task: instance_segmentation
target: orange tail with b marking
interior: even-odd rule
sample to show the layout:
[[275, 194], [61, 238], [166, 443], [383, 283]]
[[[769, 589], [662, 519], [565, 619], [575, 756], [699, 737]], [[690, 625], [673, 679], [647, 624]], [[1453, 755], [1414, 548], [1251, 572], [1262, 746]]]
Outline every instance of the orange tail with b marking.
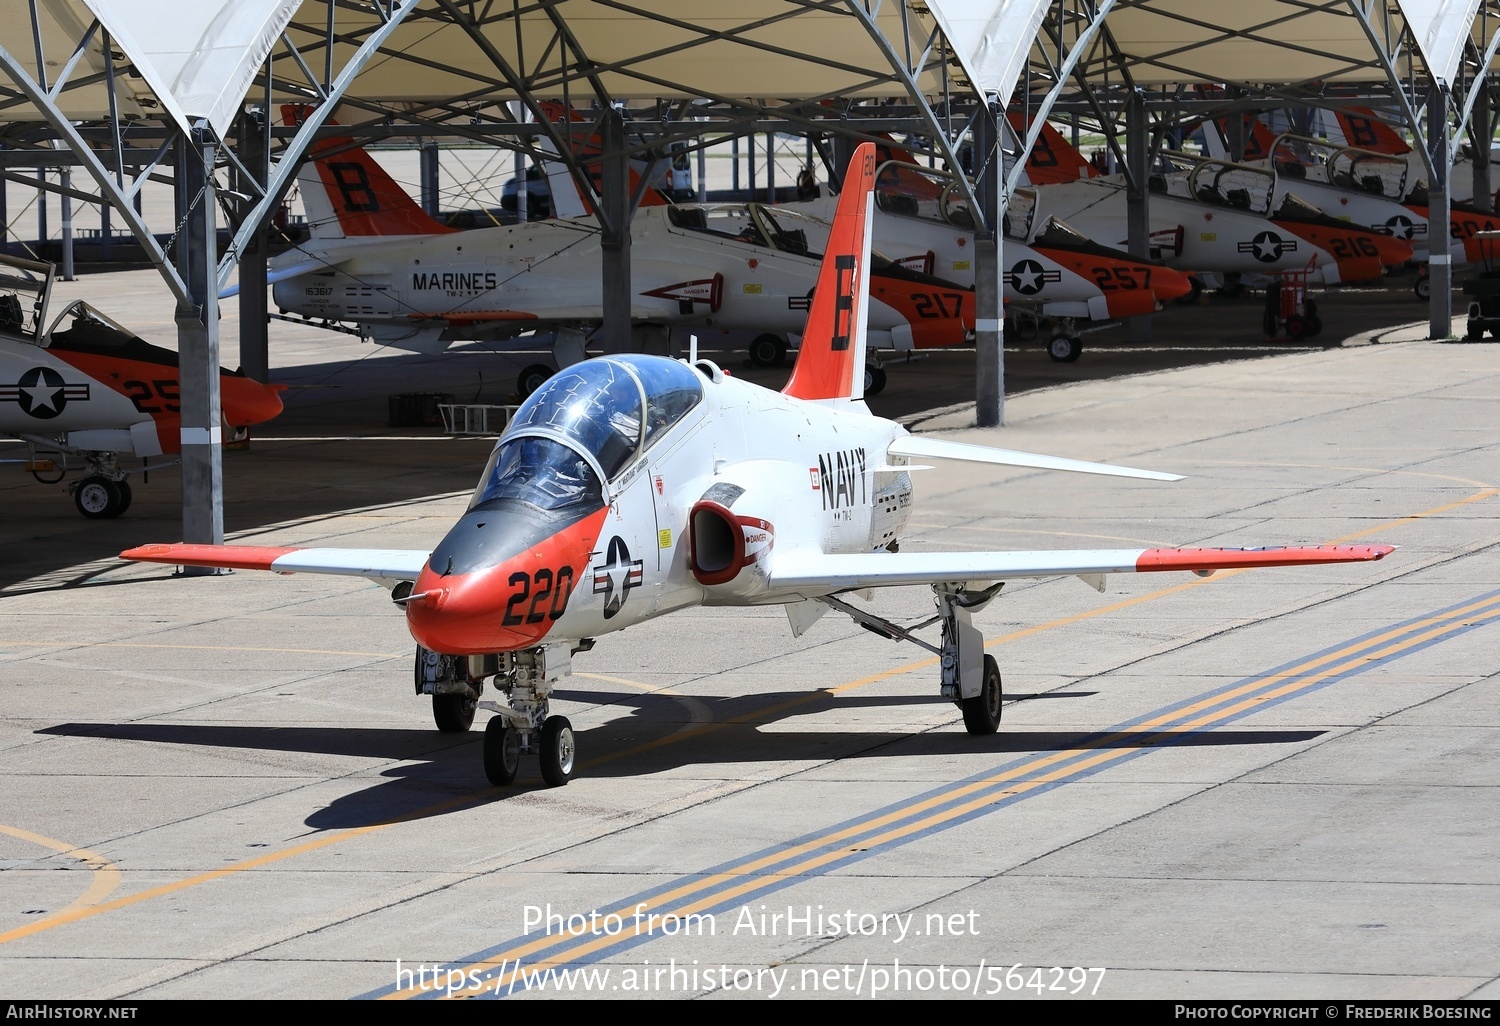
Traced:
[[863, 401], [871, 234], [872, 230], [875, 168], [875, 146], [866, 142], [855, 149], [834, 216], [832, 229], [819, 273], [798, 358], [783, 393], [800, 399]]
[[[312, 236], [318, 239], [378, 236], [432, 235], [457, 231], [434, 220], [410, 196], [364, 149], [353, 145], [351, 139], [322, 139], [311, 149], [310, 158], [299, 173], [298, 180]], [[300, 123], [306, 108], [288, 104], [281, 108], [287, 124]]]

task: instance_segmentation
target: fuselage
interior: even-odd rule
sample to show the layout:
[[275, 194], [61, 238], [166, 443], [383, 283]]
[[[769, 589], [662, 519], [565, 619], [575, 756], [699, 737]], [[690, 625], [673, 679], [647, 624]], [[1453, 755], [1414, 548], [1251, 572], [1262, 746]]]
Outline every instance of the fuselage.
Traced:
[[[1005, 237], [1001, 248], [1003, 299], [1035, 308], [1044, 316], [1108, 319], [1152, 312], [1158, 302], [1173, 300], [1192, 291], [1186, 276], [1158, 262], [1138, 260], [1059, 227], [1043, 242], [1028, 244], [1016, 237]], [[954, 210], [946, 194], [933, 199], [923, 195], [884, 194], [878, 197], [873, 224], [873, 243], [886, 257], [971, 288], [975, 279], [974, 231], [943, 217], [967, 218], [967, 209]], [[785, 205], [823, 218], [830, 214], [837, 197]]]
[[[38, 340], [22, 334], [0, 330], [0, 434], [44, 437], [76, 449], [123, 452], [146, 457], [180, 451], [180, 392], [178, 354], [135, 337], [84, 302], [71, 303]], [[238, 373], [220, 372], [220, 399], [223, 422], [230, 427], [244, 427], [270, 420], [282, 411], [278, 386], [267, 386]]]
[[[1152, 242], [1168, 265], [1181, 271], [1250, 274], [1271, 274], [1312, 269], [1328, 283], [1380, 276], [1384, 268], [1412, 258], [1410, 244], [1384, 233], [1326, 216], [1306, 204], [1287, 203], [1286, 196], [1267, 189], [1265, 195], [1246, 189], [1226, 189], [1211, 202], [1181, 194], [1188, 186], [1184, 176], [1167, 176], [1149, 196], [1148, 207]], [[1119, 244], [1128, 237], [1128, 213], [1123, 182], [1111, 177], [1035, 188], [1038, 216], [1054, 215], [1101, 242]], [[1232, 199], [1242, 199], [1244, 210], [1230, 204]]]
[[498, 444], [468, 510], [432, 553], [407, 605], [408, 624], [418, 643], [431, 650], [456, 655], [502, 652], [594, 637], [685, 606], [788, 601], [768, 580], [772, 552], [860, 553], [883, 549], [899, 535], [910, 513], [910, 473], [885, 459], [890, 440], [906, 433], [899, 425], [870, 415], [860, 403], [834, 405], [795, 399], [728, 376], [706, 363], [698, 369], [660, 357], [628, 356], [593, 359], [563, 370], [528, 400]]
[[[505, 336], [546, 324], [592, 324], [602, 317], [602, 233], [592, 216], [435, 235], [315, 240], [279, 258], [271, 269], [323, 265], [277, 282], [273, 294], [278, 307], [310, 317], [360, 323], [387, 332], [421, 330], [450, 341]], [[810, 248], [805, 226], [779, 224], [751, 205], [640, 208], [631, 224], [631, 318], [637, 322], [795, 333], [802, 332], [821, 254]], [[973, 304], [969, 291], [946, 280], [896, 267], [872, 271], [870, 323], [873, 345], [914, 335], [938, 344], [961, 344], [973, 328]], [[935, 302], [933, 294], [962, 296]]]

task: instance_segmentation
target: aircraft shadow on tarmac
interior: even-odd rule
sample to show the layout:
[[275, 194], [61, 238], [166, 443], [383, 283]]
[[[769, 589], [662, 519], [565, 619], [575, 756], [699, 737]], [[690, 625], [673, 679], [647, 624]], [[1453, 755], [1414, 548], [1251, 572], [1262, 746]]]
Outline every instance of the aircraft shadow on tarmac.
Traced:
[[[973, 737], [956, 728], [910, 733], [850, 730], [779, 731], [761, 729], [772, 723], [815, 712], [836, 701], [843, 710], [941, 702], [927, 696], [832, 696], [826, 692], [776, 693], [700, 701], [714, 708], [715, 719], [700, 723], [688, 721], [678, 696], [567, 692], [569, 700], [625, 706], [623, 718], [579, 731], [580, 779], [642, 777], [666, 771], [737, 764], [889, 758], [912, 759], [993, 756], [1006, 761], [1031, 753], [1077, 750], [1299, 744], [1323, 735], [1319, 730], [1168, 730], [1134, 733], [1102, 731], [1007, 730], [985, 737]], [[337, 799], [307, 816], [306, 825], [315, 829], [346, 829], [439, 815], [543, 788], [533, 760], [524, 760], [515, 787], [495, 790], [485, 782], [480, 755], [481, 731], [444, 735], [430, 728], [396, 729], [386, 728], [112, 723], [65, 723], [37, 730], [39, 734], [400, 761], [404, 764], [381, 770], [382, 782]], [[1084, 696], [1091, 693], [1053, 693], [1046, 697]]]

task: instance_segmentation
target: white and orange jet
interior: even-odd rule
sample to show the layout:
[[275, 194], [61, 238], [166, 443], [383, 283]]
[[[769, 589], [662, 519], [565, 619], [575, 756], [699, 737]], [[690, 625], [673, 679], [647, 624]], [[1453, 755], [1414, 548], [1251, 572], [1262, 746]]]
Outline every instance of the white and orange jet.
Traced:
[[[1169, 266], [1193, 274], [1272, 275], [1310, 270], [1323, 285], [1380, 278], [1388, 267], [1403, 264], [1414, 256], [1411, 244], [1387, 231], [1340, 219], [1300, 198], [1301, 179], [1288, 185], [1273, 170], [1216, 159], [1204, 160], [1185, 154], [1163, 154], [1168, 163], [1181, 169], [1178, 173], [1151, 176], [1149, 210], [1151, 245]], [[1127, 189], [1122, 175], [1100, 175], [1055, 129], [1045, 125], [1041, 137], [1046, 146], [1034, 150], [1026, 165], [1028, 176], [1040, 184], [1019, 191], [1010, 215], [1016, 221], [1018, 205], [1035, 204], [1030, 220], [1038, 228], [1053, 216], [1103, 243], [1124, 245], [1128, 235]], [[1058, 169], [1078, 171], [1080, 178], [1068, 178]], [[1386, 204], [1387, 216], [1394, 216], [1396, 205]]]
[[[1055, 218], [1040, 226], [1030, 223], [1035, 207], [1027, 190], [1013, 198], [1004, 226], [1003, 255], [1007, 268], [1001, 276], [1005, 306], [1026, 308], [1052, 324], [1047, 347], [1050, 357], [1061, 362], [1075, 362], [1083, 350], [1077, 322], [1106, 321], [1156, 312], [1163, 303], [1189, 295], [1194, 288], [1189, 276], [1158, 261], [1135, 259], [1124, 251], [1100, 245]], [[898, 263], [972, 288], [975, 279], [974, 258], [975, 222], [953, 176], [904, 161], [886, 161], [876, 171], [874, 245]], [[835, 199], [830, 197], [776, 207], [806, 211], [824, 220], [833, 213]], [[960, 298], [935, 294], [935, 300], [953, 302]]]
[[[57, 483], [66, 475], [70, 459], [83, 468], [83, 476], [68, 485], [79, 513], [93, 520], [123, 515], [133, 501], [128, 471], [119, 465], [122, 454], [144, 459], [166, 456], [158, 465], [169, 465], [182, 449], [178, 353], [151, 345], [82, 300], [73, 301], [54, 317], [49, 309], [56, 267], [50, 263], [0, 255], [0, 435], [15, 437], [28, 445], [32, 474], [45, 483]], [[267, 421], [282, 413], [281, 385], [265, 385], [237, 372], [220, 371], [221, 426], [231, 432]]]
[[[1388, 546], [940, 552], [897, 551], [913, 504], [913, 461], [941, 459], [1171, 481], [1174, 475], [912, 436], [901, 425], [872, 415], [861, 398], [868, 300], [875, 147], [864, 143], [854, 155], [819, 278], [805, 338], [789, 383], [778, 393], [725, 375], [713, 364], [642, 355], [604, 356], [565, 368], [528, 399], [495, 447], [466, 512], [432, 551], [162, 544], [129, 549], [123, 558], [163, 563], [352, 575], [391, 581], [417, 645], [417, 692], [431, 695], [439, 729], [465, 731], [479, 706], [493, 712], [483, 740], [484, 770], [497, 786], [514, 780], [522, 753], [535, 751], [548, 784], [567, 783], [577, 753], [571, 723], [548, 708], [576, 656], [604, 635], [682, 608], [782, 604], [797, 636], [832, 608], [887, 638], [913, 641], [941, 656], [941, 693], [959, 706], [969, 733], [993, 734], [1002, 718], [1002, 677], [971, 618], [1011, 579], [1080, 576], [1099, 587], [1108, 573], [1183, 570], [1205, 575], [1221, 568], [1376, 560], [1392, 551]], [[855, 593], [872, 587], [930, 585], [942, 634], [935, 645], [853, 603]], [[479, 701], [487, 679], [508, 698], [504, 704]]]
[[[362, 333], [384, 346], [439, 353], [454, 341], [502, 340], [541, 328], [555, 331], [554, 354], [560, 367], [583, 360], [585, 340], [603, 320], [603, 231], [593, 214], [459, 231], [433, 220], [366, 152], [345, 139], [322, 141], [298, 177], [311, 237], [272, 260], [267, 273], [278, 309], [308, 318], [359, 324]], [[663, 329], [697, 327], [791, 333], [802, 332], [820, 262], [809, 240], [828, 230], [804, 215], [752, 203], [672, 205], [650, 189], [631, 222], [631, 324]], [[883, 259], [871, 267], [871, 331], [882, 349], [956, 345], [973, 341], [973, 290]], [[517, 391], [527, 396], [552, 370], [538, 364], [521, 372]]]

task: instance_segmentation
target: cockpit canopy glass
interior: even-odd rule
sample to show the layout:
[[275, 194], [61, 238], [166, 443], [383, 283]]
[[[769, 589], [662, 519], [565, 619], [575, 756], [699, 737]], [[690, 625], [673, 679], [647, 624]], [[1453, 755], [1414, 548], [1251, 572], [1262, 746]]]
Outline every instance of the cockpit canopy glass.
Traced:
[[805, 215], [790, 211], [778, 210], [773, 214], [769, 208], [758, 204], [686, 204], [669, 207], [667, 217], [675, 227], [802, 256], [816, 257], [820, 255], [810, 247], [809, 238], [827, 237], [827, 225]]
[[702, 400], [703, 392], [700, 376], [682, 362], [656, 357], [636, 355], [620, 355], [611, 359], [627, 365], [638, 377], [646, 396], [646, 431], [644, 445], [649, 448], [666, 429], [677, 423]]
[[503, 440], [494, 452], [470, 503], [469, 510], [498, 508], [508, 500], [522, 502], [550, 512], [579, 504], [603, 506], [602, 487], [596, 472], [574, 449], [548, 437], [526, 436]]
[[625, 366], [610, 360], [590, 360], [565, 368], [549, 379], [520, 406], [506, 434], [550, 433], [594, 457], [607, 478], [612, 478], [641, 447], [644, 406], [640, 386]]
[[50, 335], [55, 342], [69, 343], [75, 346], [125, 346], [141, 340], [125, 328], [84, 301], [71, 303], [54, 322]]
[[506, 439], [530, 435], [548, 435], [594, 458], [607, 479], [614, 479], [638, 452], [656, 440], [660, 433], [678, 421], [702, 399], [702, 387], [697, 375], [682, 363], [659, 357], [624, 355], [590, 360], [568, 367], [551, 378], [520, 406], [507, 432]]

